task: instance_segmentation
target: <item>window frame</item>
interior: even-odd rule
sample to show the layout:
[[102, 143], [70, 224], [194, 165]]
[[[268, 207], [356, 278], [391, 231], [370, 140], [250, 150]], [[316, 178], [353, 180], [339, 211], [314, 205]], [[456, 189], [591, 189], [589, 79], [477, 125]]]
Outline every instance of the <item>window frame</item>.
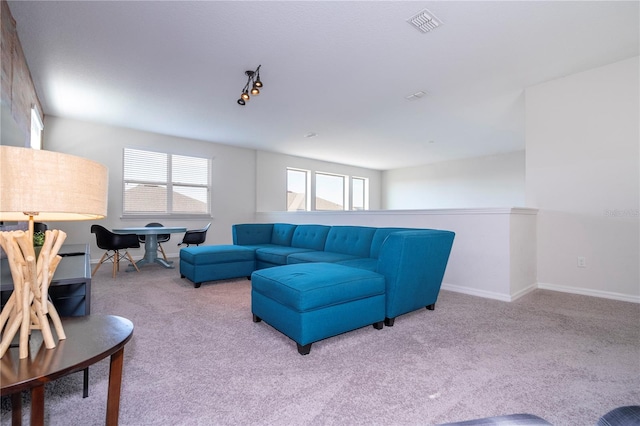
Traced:
[[[352, 176], [350, 179], [351, 193], [350, 191], [351, 196], [350, 201], [350, 211], [364, 211], [369, 210], [369, 179], [364, 177]], [[363, 203], [362, 210], [355, 209], [354, 197], [356, 193], [354, 186], [354, 181], [363, 181], [362, 188], [362, 192], [363, 190], [362, 197]]]
[[[302, 169], [290, 167], [286, 167], [286, 190], [285, 211], [290, 211], [294, 212], [303, 211], [311, 211], [311, 171], [309, 170]], [[304, 181], [305, 191], [304, 195], [305, 197], [305, 210], [289, 210], [288, 195], [290, 190], [289, 181], [289, 172], [302, 173], [304, 174], [305, 183]]]
[[[315, 171], [314, 175], [313, 208], [316, 211], [349, 211], [349, 181], [350, 183], [349, 176], [335, 173], [331, 173], [319, 171]], [[333, 177], [337, 177], [342, 179], [342, 209], [318, 209], [316, 201], [318, 197], [318, 180], [317, 178], [319, 175]]]
[[[122, 153], [122, 178], [121, 195], [122, 199], [121, 214], [121, 218], [211, 218], [212, 206], [212, 167], [213, 159], [209, 157], [196, 156], [158, 150], [151, 150], [147, 148], [128, 147], [124, 147]], [[126, 164], [126, 156], [127, 150], [131, 150], [162, 155], [166, 157], [166, 173], [165, 180], [161, 182], [156, 180], [142, 179], [128, 179], [125, 177], [127, 173]], [[127, 184], [146, 184], [165, 187], [167, 201], [166, 202], [165, 211], [126, 211], [126, 190]], [[206, 160], [207, 166], [207, 171], [206, 183], [194, 183], [174, 182], [172, 176], [173, 176], [172, 169], [175, 156], [190, 158], [201, 160]], [[206, 213], [175, 212], [173, 199], [174, 193], [174, 187], [181, 187], [206, 188]]]

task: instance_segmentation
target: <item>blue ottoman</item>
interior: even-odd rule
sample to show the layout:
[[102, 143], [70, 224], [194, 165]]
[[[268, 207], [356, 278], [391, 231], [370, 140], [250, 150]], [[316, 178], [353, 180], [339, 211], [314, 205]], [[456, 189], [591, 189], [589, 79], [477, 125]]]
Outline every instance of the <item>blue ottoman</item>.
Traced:
[[308, 263], [287, 265], [254, 271], [251, 277], [252, 282], [251, 303], [254, 322], [264, 321], [296, 342], [300, 355], [309, 354], [313, 342], [372, 324], [377, 329], [382, 329], [385, 316], [385, 280], [383, 276], [375, 272], [329, 263]]
[[249, 248], [235, 245], [216, 245], [214, 246], [201, 246], [182, 248], [180, 251], [180, 273], [182, 278], [187, 278], [194, 283], [195, 288], [199, 288], [202, 282], [242, 277], [249, 277], [255, 268], [255, 251]]

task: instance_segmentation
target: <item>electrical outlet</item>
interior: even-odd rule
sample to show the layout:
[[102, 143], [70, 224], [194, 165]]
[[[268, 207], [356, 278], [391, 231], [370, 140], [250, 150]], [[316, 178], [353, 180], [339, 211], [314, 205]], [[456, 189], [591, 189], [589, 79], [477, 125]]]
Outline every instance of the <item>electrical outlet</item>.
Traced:
[[577, 267], [582, 268], [586, 268], [586, 258], [582, 256], [578, 256], [577, 259]]

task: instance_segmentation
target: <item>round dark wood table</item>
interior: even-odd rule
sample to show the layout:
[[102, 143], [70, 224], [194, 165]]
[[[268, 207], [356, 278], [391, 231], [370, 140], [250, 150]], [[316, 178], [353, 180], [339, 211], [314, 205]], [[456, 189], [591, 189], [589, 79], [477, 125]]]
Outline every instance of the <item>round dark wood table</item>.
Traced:
[[110, 355], [110, 364], [106, 419], [105, 425], [118, 425], [119, 406], [125, 345], [132, 337], [134, 328], [132, 322], [122, 317], [109, 315], [91, 315], [89, 316], [68, 318], [61, 320], [67, 339], [58, 341], [54, 349], [46, 349], [42, 341], [42, 334], [37, 330], [32, 331], [29, 343], [29, 358], [19, 359], [18, 348], [10, 348], [0, 361], [0, 388], [2, 396], [12, 395], [12, 425], [21, 425], [21, 390], [31, 390], [31, 425], [44, 425], [44, 384], [64, 376], [85, 369]]

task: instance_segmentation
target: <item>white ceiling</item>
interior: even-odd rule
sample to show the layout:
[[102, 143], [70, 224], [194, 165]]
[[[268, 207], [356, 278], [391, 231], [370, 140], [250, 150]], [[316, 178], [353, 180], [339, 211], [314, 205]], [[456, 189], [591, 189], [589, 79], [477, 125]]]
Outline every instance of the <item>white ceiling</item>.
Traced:
[[[384, 170], [524, 149], [524, 87], [639, 55], [639, 1], [502, 2], [342, 1], [176, 1], [109, 2], [9, 1], [18, 32], [45, 114], [89, 121]], [[243, 72], [261, 65], [262, 93], [242, 107], [236, 102], [247, 79]], [[424, 35], [405, 21], [426, 7], [445, 24]], [[428, 94], [411, 102], [404, 97], [421, 90]], [[308, 132], [318, 133], [316, 138], [304, 138]]]

